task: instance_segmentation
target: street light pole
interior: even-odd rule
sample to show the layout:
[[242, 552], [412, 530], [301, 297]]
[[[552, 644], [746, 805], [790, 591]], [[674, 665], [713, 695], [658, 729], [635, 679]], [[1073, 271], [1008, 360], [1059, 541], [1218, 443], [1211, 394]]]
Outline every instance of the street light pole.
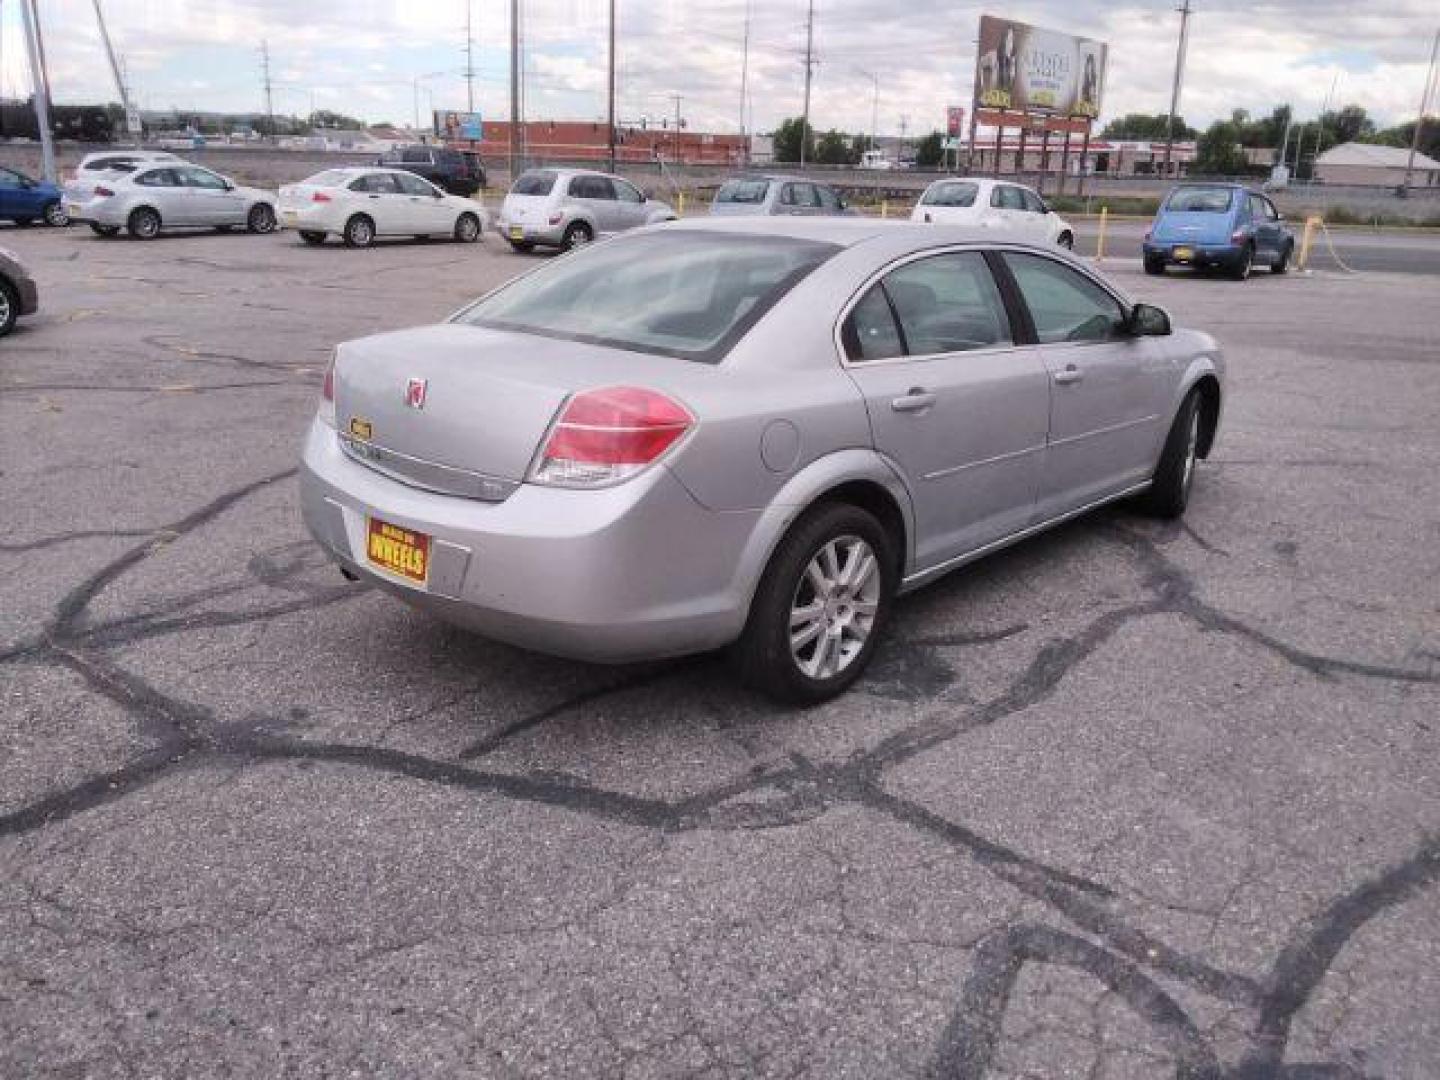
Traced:
[[1164, 175], [1168, 178], [1171, 168], [1173, 149], [1175, 120], [1180, 96], [1188, 41], [1188, 21], [1191, 14], [1190, 0], [1183, 0], [1182, 6], [1178, 10], [1182, 16], [1172, 88], [1172, 94], [1167, 121], [1165, 152], [1163, 162]]
[[803, 170], [806, 159], [806, 145], [809, 123], [813, 59], [814, 0], [809, 0], [807, 20], [807, 30], [805, 64], [804, 98], [800, 136], [799, 163]]
[[511, 32], [510, 51], [511, 111], [509, 157], [509, 170], [511, 183], [516, 179], [520, 154], [519, 51], [519, 0], [511, 0], [510, 9], [510, 28]]
[[1436, 85], [1436, 71], [1437, 55], [1440, 55], [1440, 30], [1437, 30], [1432, 47], [1429, 67], [1422, 94], [1422, 98], [1408, 157], [1402, 192], [1408, 192], [1415, 158], [1420, 144], [1422, 131], [1431, 97]]
[[57, 179], [53, 140], [50, 124], [48, 82], [37, 14], [33, 6], [33, 0], [21, 0], [22, 15], [33, 79], [34, 104], [39, 135], [41, 140], [43, 172], [46, 180], [53, 184]]
[[616, 158], [616, 122], [615, 109], [616, 87], [616, 0], [609, 0], [609, 37], [608, 52], [607, 107], [608, 153], [608, 167], [611, 174], [615, 173], [617, 165]]

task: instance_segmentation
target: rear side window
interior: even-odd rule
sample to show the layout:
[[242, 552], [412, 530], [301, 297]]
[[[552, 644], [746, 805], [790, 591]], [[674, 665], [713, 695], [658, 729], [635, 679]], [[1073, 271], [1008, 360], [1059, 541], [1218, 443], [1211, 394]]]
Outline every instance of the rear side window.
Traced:
[[967, 182], [945, 182], [934, 186], [928, 190], [922, 198], [922, 204], [943, 207], [972, 207], [975, 203], [979, 189], [978, 184]]
[[395, 175], [390, 173], [372, 173], [360, 177], [351, 183], [349, 189], [353, 191], [367, 193], [394, 194], [400, 191]]
[[138, 185], [150, 187], [177, 187], [182, 185], [174, 169], [153, 169], [136, 177], [134, 182]]
[[1188, 187], [1178, 189], [1172, 192], [1165, 205], [1166, 210], [1180, 212], [1223, 213], [1229, 211], [1234, 191], [1228, 188]]
[[548, 171], [535, 171], [522, 174], [516, 181], [512, 187], [511, 194], [525, 196], [541, 196], [548, 195], [552, 192], [558, 175]]
[[905, 349], [891, 306], [882, 286], [877, 283], [861, 299], [851, 311], [842, 334], [849, 359], [853, 362], [864, 362], [903, 356]]
[[397, 184], [401, 192], [407, 195], [433, 197], [439, 194], [438, 189], [425, 180], [412, 174], [404, 173], [391, 174], [391, 179]]
[[972, 251], [939, 255], [913, 261], [887, 275], [883, 285], [896, 311], [909, 355], [920, 356], [965, 351], [1010, 343], [1011, 338], [1001, 296], [983, 256]]
[[1023, 195], [1019, 189], [1009, 185], [1002, 184], [995, 187], [992, 191], [990, 205], [995, 208], [1022, 211], [1026, 209]]
[[838, 211], [840, 208], [840, 201], [837, 195], [831, 188], [821, 185], [817, 185], [814, 187], [823, 208], [828, 211]]
[[750, 205], [758, 205], [764, 202], [769, 185], [767, 180], [732, 180], [722, 184], [715, 197], [715, 203], [728, 203]]
[[568, 192], [573, 198], [614, 201], [616, 196], [609, 180], [603, 176], [573, 176], [569, 183]]
[[1016, 189], [1020, 194], [1024, 202], [1024, 206], [1025, 210], [1035, 213], [1045, 213], [1046, 209], [1045, 205], [1036, 193], [1028, 189]]
[[1004, 256], [1032, 318], [1039, 343], [1046, 344], [1069, 342], [1103, 341], [1119, 335], [1124, 325], [1124, 312], [1119, 302], [1104, 289], [1079, 272], [1046, 257], [1008, 252]]

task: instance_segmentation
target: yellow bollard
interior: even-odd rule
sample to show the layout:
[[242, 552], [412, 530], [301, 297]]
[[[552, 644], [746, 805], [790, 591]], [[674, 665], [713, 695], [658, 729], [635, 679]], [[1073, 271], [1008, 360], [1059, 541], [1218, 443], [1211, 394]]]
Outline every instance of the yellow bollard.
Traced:
[[1108, 218], [1108, 206], [1102, 205], [1100, 213], [1099, 232], [1095, 260], [1098, 263], [1103, 261], [1105, 250], [1105, 241]]
[[880, 216], [883, 220], [888, 217], [888, 201], [883, 199], [882, 198], [880, 206]]
[[1297, 264], [1297, 268], [1302, 269], [1306, 268], [1316, 229], [1323, 225], [1323, 218], [1318, 215], [1308, 215], [1305, 222]]
[[684, 216], [685, 210], [685, 192], [682, 190], [677, 192], [677, 216]]

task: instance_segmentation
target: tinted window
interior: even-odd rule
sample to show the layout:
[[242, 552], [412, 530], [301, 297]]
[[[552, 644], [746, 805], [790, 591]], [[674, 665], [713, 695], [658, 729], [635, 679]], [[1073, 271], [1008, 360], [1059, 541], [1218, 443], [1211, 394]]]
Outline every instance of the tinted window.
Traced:
[[715, 196], [715, 202], [754, 205], [763, 204], [770, 182], [763, 180], [731, 180], [722, 185]]
[[1186, 187], [1177, 189], [1170, 195], [1165, 205], [1166, 210], [1180, 212], [1200, 212], [1223, 213], [1230, 209], [1234, 189], [1215, 187]]
[[979, 191], [978, 185], [970, 182], [946, 182], [934, 186], [928, 190], [922, 198], [922, 204], [944, 207], [970, 207], [974, 205]]
[[366, 193], [393, 194], [400, 192], [400, 188], [396, 181], [396, 175], [389, 173], [371, 173], [360, 177], [350, 184], [349, 190]]
[[1012, 272], [1031, 315], [1039, 343], [1048, 343], [1105, 340], [1117, 335], [1123, 325], [1124, 313], [1119, 303], [1104, 289], [1077, 271], [1045, 257], [1006, 252], [1004, 257]]
[[684, 231], [631, 236], [584, 248], [519, 279], [461, 313], [456, 321], [523, 331], [682, 358], [718, 362], [738, 338], [799, 280], [840, 249], [833, 244], [789, 238]]
[[889, 302], [882, 287], [878, 283], [867, 292], [851, 311], [843, 334], [847, 354], [852, 361], [859, 362], [890, 358], [904, 355], [905, 349]]
[[1010, 343], [1011, 339], [1001, 297], [983, 255], [971, 252], [933, 256], [911, 262], [888, 274], [882, 283], [897, 314], [908, 354], [918, 356], [963, 351]]
[[403, 151], [401, 160], [406, 163], [429, 163], [431, 160], [431, 155], [429, 150], [424, 148], [408, 148]]
[[541, 196], [550, 194], [553, 189], [557, 176], [554, 172], [544, 171], [536, 171], [522, 174], [512, 187], [511, 194], [526, 196]]
[[392, 180], [396, 183], [403, 194], [415, 196], [426, 196], [433, 197], [439, 194], [438, 189], [420, 177], [406, 173], [390, 173]]
[[614, 201], [616, 196], [608, 178], [597, 176], [574, 176], [570, 181], [568, 190], [571, 196], [577, 198]]

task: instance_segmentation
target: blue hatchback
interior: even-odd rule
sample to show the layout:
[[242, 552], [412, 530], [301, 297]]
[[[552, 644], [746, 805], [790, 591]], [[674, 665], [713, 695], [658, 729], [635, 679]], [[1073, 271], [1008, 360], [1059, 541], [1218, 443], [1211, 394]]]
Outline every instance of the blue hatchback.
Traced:
[[68, 216], [64, 206], [62, 189], [53, 184], [34, 179], [14, 169], [0, 167], [0, 220], [10, 220], [20, 224], [28, 224], [38, 219], [52, 226], [60, 227], [68, 224]]
[[1288, 269], [1296, 238], [1268, 197], [1237, 184], [1201, 183], [1176, 186], [1167, 194], [1144, 240], [1143, 253], [1145, 272], [1160, 275], [1169, 264], [1201, 268], [1220, 267], [1239, 280], [1246, 279], [1255, 265], [1268, 266], [1273, 273], [1283, 273]]

